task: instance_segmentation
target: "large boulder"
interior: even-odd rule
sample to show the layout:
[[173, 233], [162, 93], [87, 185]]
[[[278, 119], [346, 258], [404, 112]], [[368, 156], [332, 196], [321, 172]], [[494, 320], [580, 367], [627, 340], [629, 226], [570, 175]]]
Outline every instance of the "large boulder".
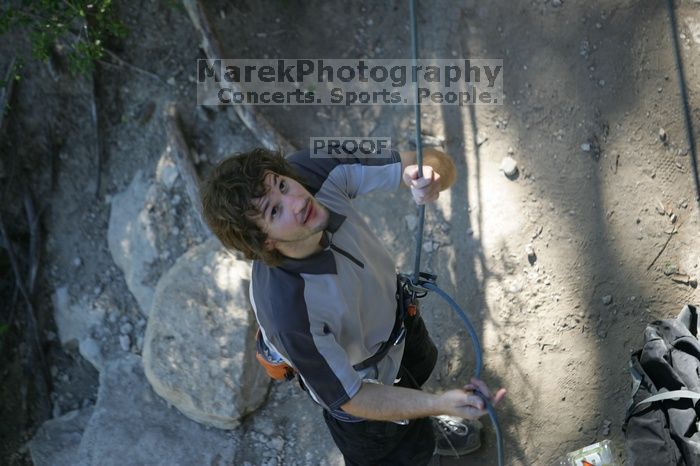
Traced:
[[222, 466], [234, 464], [239, 441], [226, 432], [207, 428], [186, 418], [170, 407], [154, 393], [144, 375], [141, 357], [128, 353], [123, 359], [110, 361], [100, 374], [100, 384], [97, 402], [92, 416], [83, 434], [75, 464], [82, 466], [176, 466], [203, 465]]
[[255, 360], [255, 320], [248, 297], [250, 263], [237, 259], [212, 238], [183, 255], [158, 283], [146, 332], [143, 353], [145, 372], [155, 391], [191, 419], [217, 428], [230, 429], [237, 427], [240, 417], [257, 409], [265, 399], [270, 382], [264, 371]]
[[46, 421], [39, 429], [29, 444], [29, 449], [34, 466], [74, 466], [77, 462], [77, 456], [83, 433], [86, 426], [93, 413], [93, 407], [88, 407], [84, 409], [72, 411], [60, 417]]

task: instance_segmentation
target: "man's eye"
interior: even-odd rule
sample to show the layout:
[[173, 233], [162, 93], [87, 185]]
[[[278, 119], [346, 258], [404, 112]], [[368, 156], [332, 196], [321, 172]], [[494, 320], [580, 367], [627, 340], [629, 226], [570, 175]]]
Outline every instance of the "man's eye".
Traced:
[[287, 187], [287, 185], [285, 181], [281, 181], [279, 187], [279, 188], [281, 192], [285, 192]]
[[277, 216], [278, 212], [279, 211], [277, 207], [273, 207], [271, 211], [271, 218], [273, 219]]

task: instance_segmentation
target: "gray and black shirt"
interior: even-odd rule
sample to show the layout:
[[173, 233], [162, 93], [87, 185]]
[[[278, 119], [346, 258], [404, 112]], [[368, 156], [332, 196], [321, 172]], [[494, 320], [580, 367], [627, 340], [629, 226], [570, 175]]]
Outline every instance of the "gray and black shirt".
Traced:
[[401, 181], [401, 160], [398, 152], [393, 151], [385, 158], [365, 157], [312, 158], [307, 149], [289, 156], [288, 160], [302, 177], [307, 189], [330, 213], [329, 222], [325, 232], [326, 248], [304, 259], [288, 259], [279, 267], [270, 267], [259, 261], [254, 261], [250, 291], [251, 301], [266, 343], [300, 374], [312, 397], [333, 415], [344, 420], [353, 420], [339, 408], [359, 391], [363, 379], [375, 379], [386, 385], [393, 385], [403, 353], [403, 343], [395, 346], [370, 372], [357, 373], [352, 366], [375, 354], [391, 333], [396, 317], [396, 266], [393, 259], [351, 204], [352, 198], [377, 190], [397, 190]]

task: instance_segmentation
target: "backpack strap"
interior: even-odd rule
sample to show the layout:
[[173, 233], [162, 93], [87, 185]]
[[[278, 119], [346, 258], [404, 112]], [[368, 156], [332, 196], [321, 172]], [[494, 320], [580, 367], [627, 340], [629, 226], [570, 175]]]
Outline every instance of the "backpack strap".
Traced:
[[636, 404], [632, 411], [634, 411], [640, 406], [647, 403], [650, 403], [672, 399], [687, 399], [700, 400], [700, 393], [689, 390], [674, 390], [666, 392], [651, 396], [643, 400]]
[[642, 376], [643, 370], [640, 365], [639, 358], [641, 351], [638, 351], [632, 355], [629, 363], [629, 370], [632, 380], [632, 385], [631, 396], [626, 409], [627, 415], [625, 421], [629, 420], [629, 416], [633, 413], [637, 406], [634, 403], [634, 399], [640, 387], [643, 378]]

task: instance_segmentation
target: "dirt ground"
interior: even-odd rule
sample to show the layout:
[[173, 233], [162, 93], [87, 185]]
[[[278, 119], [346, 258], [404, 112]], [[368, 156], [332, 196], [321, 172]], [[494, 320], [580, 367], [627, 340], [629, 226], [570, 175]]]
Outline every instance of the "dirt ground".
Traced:
[[[438, 274], [438, 282], [466, 311], [477, 327], [483, 345], [486, 381], [508, 389], [507, 401], [499, 410], [509, 465], [551, 465], [564, 453], [609, 438], [623, 462], [625, 409], [630, 396], [628, 355], [640, 346], [647, 322], [675, 316], [685, 303], [698, 303], [698, 288], [673, 280], [681, 275], [700, 277], [698, 210], [665, 2], [591, 1], [419, 1], [420, 54], [424, 58], [503, 58], [505, 101], [502, 105], [473, 107], [423, 106], [423, 132], [440, 138], [458, 168], [457, 184], [428, 209], [425, 236], [432, 246], [423, 256], [423, 269]], [[11, 103], [1, 143], [2, 217], [23, 268], [30, 231], [21, 206], [26, 187], [34, 196], [42, 231], [41, 266], [34, 298], [42, 345], [50, 371], [50, 407], [34, 381], [21, 298], [13, 297], [13, 277], [4, 248], [1, 260], [3, 323], [16, 306], [16, 322], [2, 338], [2, 464], [31, 464], [24, 444], [46, 417], [95, 402], [98, 373], [73, 349], [56, 342], [51, 297], [58, 286], [67, 286], [70, 294], [136, 322], [141, 316], [108, 250], [106, 237], [110, 196], [124, 190], [138, 169], [151, 174], [166, 144], [162, 112], [168, 102], [177, 102], [190, 145], [200, 156], [199, 173], [234, 150], [251, 144], [251, 137], [232, 109], [205, 109], [196, 105], [195, 60], [204, 57], [198, 36], [182, 6], [172, 1], [116, 2], [130, 35], [107, 46], [125, 62], [159, 76], [159, 80], [107, 59], [101, 66], [97, 103], [105, 152], [97, 197], [96, 132], [90, 116], [92, 82], [40, 63], [28, 61]], [[206, 2], [228, 58], [410, 58], [407, 2], [284, 1]], [[312, 135], [390, 136], [398, 149], [406, 149], [414, 123], [409, 106], [301, 107], [257, 107], [291, 143], [304, 148]], [[473, 353], [465, 330], [447, 306], [432, 294], [424, 302], [424, 316], [441, 353], [429, 390], [444, 390], [464, 384], [473, 372]], [[416, 212], [406, 193], [372, 195], [356, 203], [404, 272], [412, 267], [415, 238], [406, 218]], [[700, 128], [700, 2], [687, 0], [675, 3], [694, 125]], [[442, 464], [495, 464], [495, 438], [487, 418], [483, 448], [474, 455]], [[0, 70], [4, 70], [12, 56], [28, 56], [29, 44], [19, 33], [0, 43]], [[508, 180], [498, 168], [509, 153], [518, 162], [519, 176]], [[192, 244], [174, 237], [170, 263]], [[245, 447], [240, 460], [255, 463], [262, 453]], [[274, 386], [271, 401], [288, 396], [289, 387]], [[105, 325], [118, 346], [118, 319]], [[537, 260], [529, 260], [525, 247], [530, 243]]]

